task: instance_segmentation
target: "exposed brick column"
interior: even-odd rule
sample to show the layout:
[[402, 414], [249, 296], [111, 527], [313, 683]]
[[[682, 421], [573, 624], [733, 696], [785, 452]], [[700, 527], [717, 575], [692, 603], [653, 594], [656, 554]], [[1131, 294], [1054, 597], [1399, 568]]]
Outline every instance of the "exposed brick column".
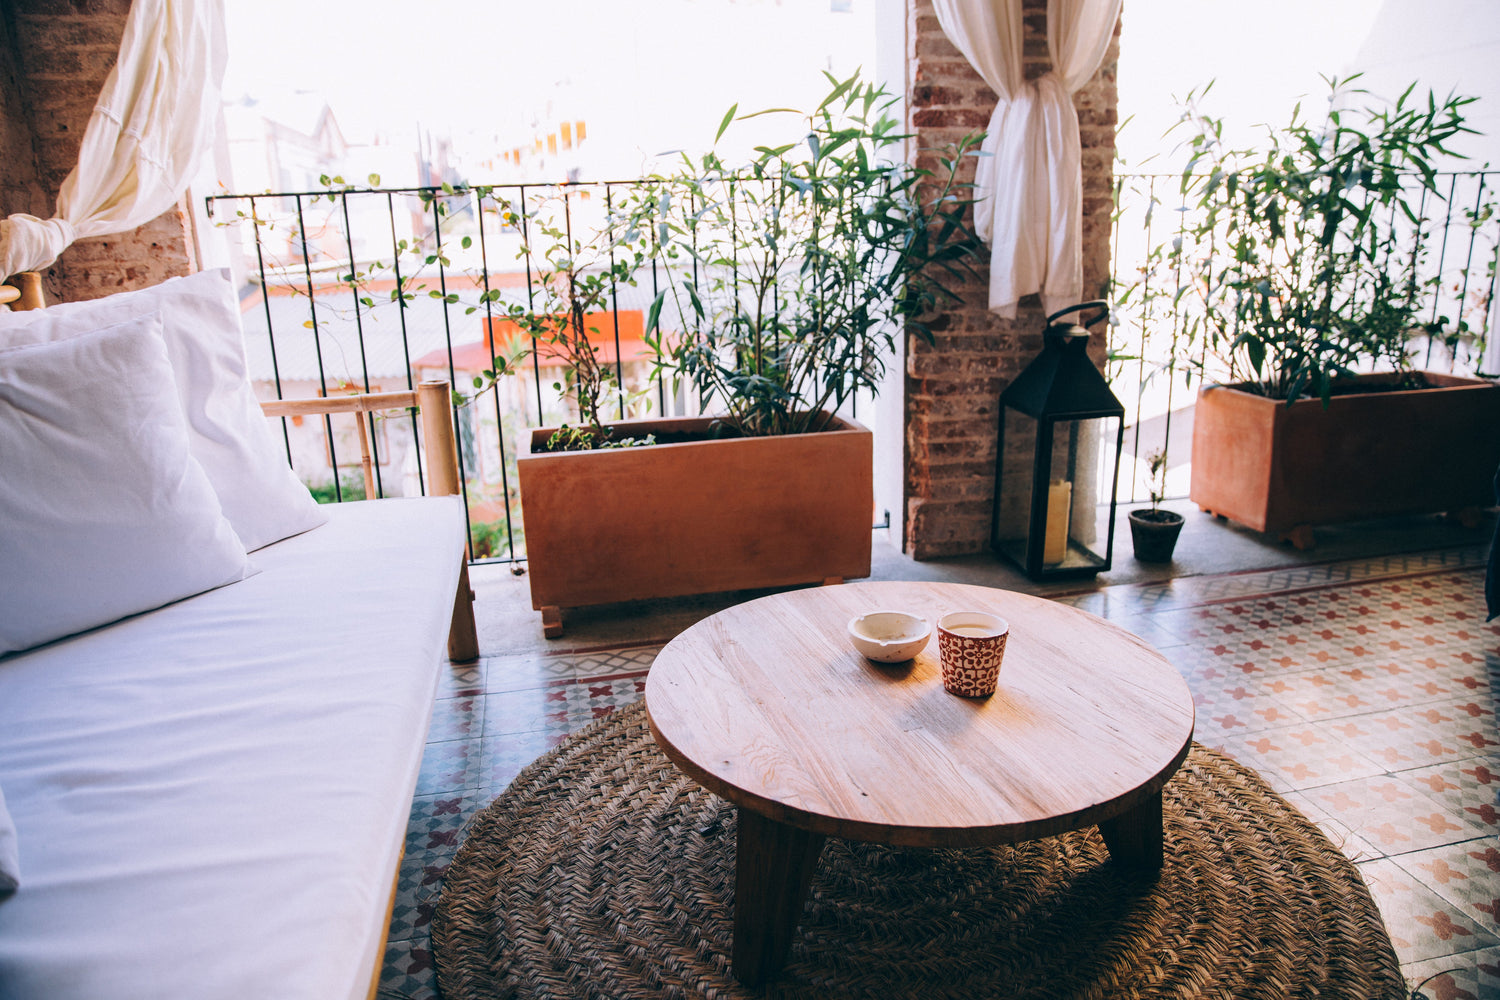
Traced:
[[21, 94], [21, 73], [9, 17], [0, 17], [0, 160], [6, 167], [0, 174], [0, 214], [45, 214], [50, 204], [39, 179], [37, 156], [32, 133]]
[[[30, 198], [30, 208], [17, 208], [7, 185], [8, 211], [27, 211], [44, 217], [51, 214], [60, 185], [74, 166], [91, 112], [117, 56], [131, 0], [0, 0], [12, 45], [6, 57], [18, 84], [19, 100], [8, 98], [0, 108], [0, 142], [10, 133], [23, 131], [31, 137], [34, 184], [41, 194]], [[186, 217], [177, 206], [133, 232], [78, 241], [49, 269], [46, 280], [49, 300], [73, 301], [94, 298], [121, 290], [143, 287], [192, 271], [192, 244]]]
[[[946, 307], [930, 324], [937, 342], [933, 346], [909, 336], [907, 372], [906, 549], [918, 559], [987, 551], [993, 505], [999, 393], [1039, 351], [1045, 318], [1037, 295], [1022, 300], [1015, 320], [1003, 320], [988, 311], [988, 258], [977, 267], [977, 277], [959, 289], [963, 303]], [[911, 127], [919, 149], [939, 148], [987, 125], [998, 98], [944, 35], [930, 0], [908, 0]], [[1109, 274], [1114, 134], [1117, 117], [1116, 67], [1119, 39], [1119, 25], [1100, 71], [1074, 98], [1081, 129], [1083, 180], [1083, 280], [1086, 297], [1103, 296]], [[1032, 80], [1050, 69], [1046, 40], [1046, 0], [1026, 0], [1023, 7], [1025, 76]], [[1101, 338], [1090, 349], [1101, 363], [1106, 347]], [[971, 157], [963, 178], [972, 181], [973, 161]]]

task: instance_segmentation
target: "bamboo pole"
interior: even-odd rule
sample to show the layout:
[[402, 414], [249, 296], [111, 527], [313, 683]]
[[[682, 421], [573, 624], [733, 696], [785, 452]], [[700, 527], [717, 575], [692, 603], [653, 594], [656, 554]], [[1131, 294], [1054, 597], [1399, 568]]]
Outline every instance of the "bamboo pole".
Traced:
[[6, 284], [0, 287], [0, 304], [9, 304], [12, 311], [27, 311], [41, 308], [45, 306], [40, 274], [36, 272], [20, 272], [6, 279]]
[[420, 406], [419, 393], [410, 391], [375, 393], [288, 400], [268, 400], [261, 403], [262, 410], [269, 417], [280, 417], [318, 415], [348, 412], [358, 413], [379, 412]]
[[[456, 438], [452, 415], [449, 384], [444, 380], [422, 381], [417, 390], [420, 408], [431, 495], [460, 495], [461, 491]], [[479, 655], [478, 639], [472, 604], [474, 599], [467, 573], [467, 543], [466, 557], [461, 567], [449, 635], [449, 658], [456, 663], [476, 660]]]
[[365, 419], [365, 414], [361, 413], [356, 416], [361, 456], [361, 464], [365, 489], [365, 495], [367, 499], [377, 499], [373, 470], [369, 434]]
[[[449, 385], [444, 379], [422, 382], [416, 391], [359, 394], [311, 399], [263, 401], [260, 407], [268, 417], [306, 416], [348, 412], [358, 414], [362, 460], [367, 496], [375, 496], [368, 438], [363, 414], [420, 406], [423, 446], [429, 480], [428, 489], [432, 496], [461, 495], [461, 485]], [[468, 547], [466, 543], [452, 615], [448, 645], [449, 657], [455, 662], [469, 662], [479, 657], [478, 640], [472, 605], [474, 599], [467, 573]]]

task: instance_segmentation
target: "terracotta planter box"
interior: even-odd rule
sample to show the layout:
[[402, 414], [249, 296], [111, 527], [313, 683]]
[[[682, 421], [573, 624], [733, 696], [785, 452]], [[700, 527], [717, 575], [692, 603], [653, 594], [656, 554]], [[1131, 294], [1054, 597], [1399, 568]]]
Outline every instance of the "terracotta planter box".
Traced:
[[[1310, 546], [1312, 525], [1412, 513], [1459, 512], [1493, 505], [1492, 483], [1500, 458], [1500, 387], [1481, 380], [1426, 372], [1431, 389], [1334, 396], [1326, 410], [1321, 400], [1277, 401], [1229, 387], [1215, 386], [1199, 390], [1194, 421], [1190, 498], [1203, 509], [1261, 531], [1282, 534], [1301, 547]], [[1393, 375], [1361, 376], [1362, 383], [1391, 382]]]
[[[870, 575], [873, 497], [873, 447], [871, 431], [852, 421], [835, 420], [831, 430], [814, 434], [698, 441], [585, 452], [537, 453], [554, 429], [533, 431], [530, 454], [517, 457], [533, 607], [541, 610], [548, 635], [560, 634], [559, 608], [650, 598], [811, 583]], [[706, 431], [710, 419], [616, 421], [621, 436]]]

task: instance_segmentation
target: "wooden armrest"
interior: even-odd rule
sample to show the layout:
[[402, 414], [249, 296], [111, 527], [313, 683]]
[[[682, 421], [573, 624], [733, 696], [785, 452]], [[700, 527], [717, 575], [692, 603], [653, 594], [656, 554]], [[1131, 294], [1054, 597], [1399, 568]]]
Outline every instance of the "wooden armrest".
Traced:
[[[449, 382], [445, 380], [423, 381], [415, 391], [353, 394], [309, 399], [263, 401], [260, 406], [267, 417], [278, 417], [348, 413], [362, 414], [419, 407], [422, 423], [422, 444], [431, 496], [460, 495], [461, 485]], [[449, 656], [455, 663], [476, 660], [479, 653], [472, 603], [474, 596], [468, 582], [467, 557], [461, 567], [449, 635]], [[369, 438], [365, 420], [358, 419], [362, 463], [367, 497], [376, 497]]]
[[[304, 399], [262, 401], [260, 405], [267, 417], [279, 417], [352, 413], [362, 414], [400, 409], [419, 408], [422, 417], [423, 448], [431, 495], [458, 495], [461, 490], [449, 384], [446, 380], [423, 381], [416, 390], [375, 393], [364, 393]], [[365, 421], [359, 419], [358, 426], [363, 470], [367, 497], [376, 497], [368, 432]]]

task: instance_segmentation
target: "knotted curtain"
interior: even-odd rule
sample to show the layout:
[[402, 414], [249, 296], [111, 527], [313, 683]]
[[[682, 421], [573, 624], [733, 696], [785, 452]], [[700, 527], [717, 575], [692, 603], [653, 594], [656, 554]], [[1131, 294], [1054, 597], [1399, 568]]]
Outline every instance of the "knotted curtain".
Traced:
[[53, 218], [45, 220], [19, 213], [0, 222], [0, 270], [5, 278], [17, 272], [46, 268], [76, 239], [128, 231], [148, 222], [175, 204], [189, 185], [203, 151], [212, 144], [226, 57], [222, 0], [134, 0], [128, 15], [117, 61], [107, 78], [84, 134], [78, 164], [61, 185]]
[[1047, 313], [1082, 301], [1082, 208], [1081, 149], [1077, 116], [1070, 98], [1096, 73], [1109, 45], [1122, 0], [1048, 0], [1048, 46], [1053, 69], [1033, 81], [1024, 80], [1022, 60], [1022, 0], [933, 0], [944, 33], [999, 97], [982, 146], [976, 173], [976, 230], [992, 251], [988, 306], [1003, 317], [1014, 318], [1020, 297], [1040, 292]]

